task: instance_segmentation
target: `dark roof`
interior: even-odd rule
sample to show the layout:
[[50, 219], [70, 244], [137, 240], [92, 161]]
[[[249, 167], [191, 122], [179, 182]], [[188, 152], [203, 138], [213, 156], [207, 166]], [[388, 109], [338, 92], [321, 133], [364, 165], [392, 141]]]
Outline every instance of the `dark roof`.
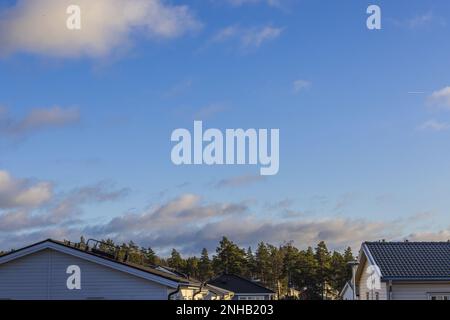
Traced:
[[2, 258], [9, 255], [38, 245], [46, 242], [50, 242], [59, 245], [75, 250], [101, 258], [107, 260], [145, 272], [173, 281], [183, 284], [197, 285], [197, 283], [187, 280], [189, 279], [184, 278], [165, 272], [148, 267], [128, 262], [125, 262], [114, 259], [109, 258], [102, 255], [97, 254], [93, 252], [88, 247], [87, 250], [78, 248], [65, 242], [55, 240], [51, 239], [49, 239], [30, 245], [20, 249], [11, 251], [5, 255], [1, 256]]
[[223, 274], [209, 281], [208, 284], [231, 291], [237, 294], [247, 293], [250, 294], [274, 294], [275, 292], [255, 282], [239, 276], [232, 274]]
[[383, 279], [388, 280], [450, 280], [450, 242], [366, 242], [365, 245], [368, 250], [373, 261], [380, 269]]

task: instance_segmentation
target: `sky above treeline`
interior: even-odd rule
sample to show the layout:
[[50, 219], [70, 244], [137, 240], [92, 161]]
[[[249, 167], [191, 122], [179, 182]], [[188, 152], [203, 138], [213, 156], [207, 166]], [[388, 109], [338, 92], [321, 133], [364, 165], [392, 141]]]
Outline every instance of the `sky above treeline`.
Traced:
[[[98, 239], [111, 238], [118, 242], [132, 240], [165, 256], [173, 247], [186, 254], [198, 254], [203, 247], [213, 249], [224, 234], [243, 247], [265, 241], [277, 245], [290, 240], [300, 248], [325, 240], [333, 250], [351, 245], [355, 250], [365, 240], [450, 240], [450, 41], [450, 4], [449, 0], [345, 1], [293, 0], [204, 0], [182, 1], [144, 0], [34, 0], [7, 0], [0, 3], [0, 250], [8, 250], [48, 238], [78, 240], [81, 235]], [[193, 130], [194, 120], [202, 120], [205, 128], [280, 129], [280, 165], [278, 175], [261, 176], [257, 165], [193, 166], [175, 166], [171, 160], [171, 133], [178, 128]], [[366, 25], [368, 5], [376, 4], [381, 10], [382, 30], [369, 30]], [[76, 4], [81, 8], [81, 30], [68, 30], [66, 7]]]

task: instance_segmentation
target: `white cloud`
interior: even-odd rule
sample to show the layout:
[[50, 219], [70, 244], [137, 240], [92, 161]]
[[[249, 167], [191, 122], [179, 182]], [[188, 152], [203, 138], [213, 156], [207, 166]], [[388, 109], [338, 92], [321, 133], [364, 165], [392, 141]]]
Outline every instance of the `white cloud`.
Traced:
[[299, 80], [294, 81], [293, 85], [293, 89], [294, 93], [298, 93], [311, 87], [311, 82], [310, 82], [306, 80], [299, 79]]
[[50, 108], [39, 108], [33, 109], [21, 119], [14, 118], [8, 114], [6, 108], [0, 109], [0, 131], [12, 135], [20, 136], [32, 132], [49, 128], [60, 127], [78, 122], [80, 118], [80, 114], [78, 108], [70, 108], [52, 107]]
[[413, 30], [428, 28], [435, 27], [435, 26], [439, 27], [443, 27], [447, 25], [446, 19], [438, 15], [434, 12], [430, 10], [430, 11], [417, 14], [408, 18], [400, 19], [391, 19], [394, 25], [399, 27], [408, 29]]
[[441, 131], [445, 131], [450, 129], [450, 124], [448, 123], [442, 122], [435, 120], [430, 120], [428, 121], [427, 121], [421, 125], [419, 127], [420, 130], [424, 130], [437, 131], [437, 132]]
[[216, 42], [221, 42], [238, 36], [241, 29], [241, 28], [235, 25], [233, 25], [224, 28], [218, 31], [214, 37], [213, 36], [213, 41]]
[[173, 38], [196, 29], [201, 25], [195, 18], [187, 6], [176, 5], [170, 5], [161, 0], [76, 0], [77, 5], [81, 7], [82, 30], [69, 30], [66, 26], [66, 21], [69, 16], [66, 12], [67, 7], [74, 2], [70, 0], [18, 0], [14, 7], [3, 9], [0, 13], [2, 17], [0, 21], [0, 53], [7, 54], [22, 52], [59, 57], [77, 57], [81, 56], [98, 57], [105, 56], [130, 45], [133, 33], [137, 32], [151, 38]]
[[239, 45], [242, 49], [258, 48], [265, 43], [275, 39], [279, 37], [283, 32], [283, 28], [278, 28], [270, 26], [256, 27], [242, 27], [235, 25], [229, 26], [218, 31], [211, 41], [216, 42], [237, 41]]
[[50, 200], [53, 194], [53, 185], [49, 182], [36, 182], [29, 179], [18, 179], [11, 176], [8, 172], [0, 170], [0, 209], [5, 209], [31, 207], [36, 207]]
[[432, 93], [428, 100], [429, 104], [438, 108], [450, 110], [450, 86], [446, 86], [448, 87], [443, 88]]
[[278, 38], [282, 34], [283, 29], [279, 28], [275, 28], [270, 26], [265, 27], [256, 29], [248, 30], [242, 37], [242, 42], [245, 47], [259, 47], [265, 42]]
[[408, 26], [411, 28], [415, 28], [423, 26], [433, 21], [434, 17], [433, 13], [432, 12], [428, 12], [428, 13], [421, 15], [419, 15], [407, 21]]

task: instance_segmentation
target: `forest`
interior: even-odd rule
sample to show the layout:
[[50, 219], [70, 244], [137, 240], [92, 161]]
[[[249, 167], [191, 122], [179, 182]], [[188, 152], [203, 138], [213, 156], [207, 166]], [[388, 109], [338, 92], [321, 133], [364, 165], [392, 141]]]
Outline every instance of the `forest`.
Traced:
[[[301, 298], [312, 300], [326, 299], [336, 295], [351, 277], [351, 269], [348, 263], [355, 260], [350, 246], [344, 252], [330, 251], [324, 241], [319, 242], [316, 246], [299, 249], [290, 241], [278, 246], [263, 242], [259, 243], [256, 248], [242, 248], [226, 237], [223, 237], [212, 254], [205, 248], [196, 256], [183, 257], [179, 251], [172, 249], [170, 257], [159, 257], [152, 248], [140, 247], [133, 242], [117, 244], [111, 239], [101, 240], [105, 250], [112, 247], [119, 249], [119, 255], [128, 262], [151, 267], [160, 266], [169, 267], [186, 276], [203, 282], [223, 273], [233, 273], [257, 281], [276, 292], [279, 298], [293, 299], [292, 291], [302, 292]], [[82, 236], [79, 245], [85, 245], [85, 240]]]

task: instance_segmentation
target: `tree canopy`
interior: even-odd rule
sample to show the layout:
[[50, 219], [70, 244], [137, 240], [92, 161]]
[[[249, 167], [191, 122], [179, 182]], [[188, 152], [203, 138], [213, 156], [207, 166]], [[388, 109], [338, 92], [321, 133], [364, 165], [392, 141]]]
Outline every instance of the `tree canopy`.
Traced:
[[[243, 248], [224, 236], [218, 244], [214, 255], [210, 256], [207, 249], [203, 248], [199, 256], [183, 257], [179, 251], [172, 249], [170, 257], [166, 258], [159, 257], [150, 247], [139, 247], [132, 241], [117, 246], [112, 239], [103, 240], [106, 245], [119, 248], [119, 255], [122, 259], [126, 257], [127, 261], [148, 266], [154, 266], [158, 265], [171, 268], [189, 277], [197, 279], [203, 282], [223, 273], [236, 274], [259, 282], [263, 285], [273, 290], [281, 297], [290, 298], [290, 293], [294, 290], [304, 292], [303, 299], [325, 299], [329, 297], [330, 291], [339, 292], [351, 277], [351, 270], [348, 263], [354, 260], [351, 248], [347, 248], [344, 252], [330, 251], [324, 241], [319, 242], [314, 248], [298, 249], [291, 241], [278, 246], [263, 242], [259, 243], [254, 251], [253, 247]], [[83, 238], [80, 243], [84, 242]]]

